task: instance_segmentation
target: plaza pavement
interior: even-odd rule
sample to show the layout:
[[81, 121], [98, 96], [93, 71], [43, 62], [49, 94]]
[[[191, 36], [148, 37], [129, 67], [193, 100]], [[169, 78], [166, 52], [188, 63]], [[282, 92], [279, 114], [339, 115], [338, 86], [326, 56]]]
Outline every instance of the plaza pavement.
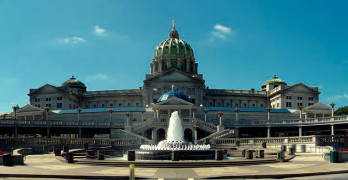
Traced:
[[[292, 177], [296, 178], [300, 176], [307, 175], [307, 180], [309, 175], [322, 175], [327, 174], [348, 173], [348, 163], [330, 163], [321, 158], [321, 154], [305, 153], [299, 153], [294, 159], [289, 162], [274, 163], [255, 165], [224, 167], [211, 167], [199, 168], [197, 163], [197, 168], [135, 168], [135, 177], [155, 179], [168, 179], [176, 179], [181, 178], [185, 179], [192, 178], [196, 179], [213, 178], [227, 178], [225, 179], [238, 178], [242, 179], [249, 178], [271, 178]], [[128, 179], [129, 172], [129, 168], [125, 167], [100, 166], [77, 164], [70, 164], [62, 162], [56, 159], [53, 154], [47, 154], [43, 155], [32, 155], [26, 156], [25, 166], [14, 166], [12, 167], [0, 166], [0, 177], [10, 176], [9, 180], [15, 178], [22, 179], [18, 177], [38, 178], [36, 175], [42, 175], [47, 178], [54, 177], [58, 177], [66, 179], [75, 178], [86, 179], [90, 178], [109, 179]]]

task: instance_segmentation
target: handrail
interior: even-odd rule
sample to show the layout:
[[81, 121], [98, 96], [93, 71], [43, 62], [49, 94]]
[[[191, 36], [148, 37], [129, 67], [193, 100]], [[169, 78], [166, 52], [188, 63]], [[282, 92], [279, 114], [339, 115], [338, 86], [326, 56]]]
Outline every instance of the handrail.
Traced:
[[232, 134], [234, 133], [234, 129], [224, 129], [226, 130], [216, 132], [211, 134], [210, 135], [196, 141], [196, 144], [204, 144], [207, 140], [212, 139], [217, 139], [223, 137], [227, 135]]

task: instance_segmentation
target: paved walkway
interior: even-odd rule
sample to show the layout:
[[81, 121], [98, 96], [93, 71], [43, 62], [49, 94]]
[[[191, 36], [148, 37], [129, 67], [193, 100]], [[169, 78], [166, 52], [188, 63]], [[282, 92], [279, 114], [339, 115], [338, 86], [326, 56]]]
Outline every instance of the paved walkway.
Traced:
[[[196, 178], [194, 179], [221, 177], [230, 178], [237, 178], [268, 177], [263, 175], [283, 175], [285, 174], [296, 175], [308, 173], [324, 173], [332, 171], [346, 171], [348, 174], [348, 163], [330, 163], [322, 159], [320, 154], [306, 154], [299, 154], [290, 162], [244, 166], [222, 167], [200, 168], [136, 168], [135, 173], [137, 177], [141, 177], [154, 179], [163, 178]], [[0, 166], [0, 174], [33, 174], [79, 176], [83, 179], [87, 178], [89, 176], [105, 176], [103, 177], [121, 176], [125, 177], [129, 175], [129, 169], [125, 167], [95, 166], [76, 164], [70, 164], [59, 161], [51, 154], [47, 154], [45, 155], [30, 155], [26, 157], [25, 166], [14, 166], [12, 167]]]

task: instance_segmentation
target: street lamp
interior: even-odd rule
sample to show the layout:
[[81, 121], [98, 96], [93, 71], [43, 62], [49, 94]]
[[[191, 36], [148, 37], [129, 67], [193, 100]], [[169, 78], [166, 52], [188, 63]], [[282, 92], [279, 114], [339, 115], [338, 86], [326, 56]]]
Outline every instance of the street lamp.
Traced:
[[217, 113], [219, 117], [219, 125], [222, 126], [222, 117], [224, 113], [222, 111], [218, 111]]
[[204, 109], [203, 111], [205, 114], [205, 122], [207, 122], [207, 113], [210, 111], [208, 109]]
[[272, 107], [268, 107], [266, 108], [267, 112], [267, 116], [269, 116], [267, 118], [269, 122], [270, 119], [270, 113], [272, 109]]
[[47, 106], [44, 108], [46, 112], [46, 120], [48, 120], [49, 116], [48, 118], [48, 113], [50, 109], [51, 108]]
[[235, 108], [234, 110], [236, 113], [236, 121], [238, 124], [239, 120], [239, 115], [240, 109], [239, 108]]
[[144, 121], [144, 112], [146, 112], [146, 110], [145, 109], [141, 109], [140, 111], [142, 114], [142, 121]]
[[300, 119], [302, 119], [302, 114], [303, 106], [298, 106], [298, 108], [300, 111]]
[[130, 118], [131, 112], [127, 111], [128, 112], [125, 112], [126, 117], [127, 115], [127, 124], [125, 125], [129, 126], [130, 122]]
[[156, 119], [156, 108], [154, 106], [152, 109], [154, 112], [154, 119]]
[[156, 128], [156, 126], [154, 125], [150, 125], [149, 127], [151, 130], [151, 140], [154, 140], [154, 131]]
[[332, 109], [332, 116], [334, 116], [334, 108], [336, 104], [332, 102], [331, 104], [330, 102], [330, 105]]
[[195, 112], [197, 109], [198, 108], [194, 106], [190, 108], [192, 109], [192, 118], [195, 118]]
[[110, 117], [109, 116], [110, 125], [111, 127], [112, 118], [112, 114], [114, 111], [115, 110], [111, 108], [108, 110]]
[[80, 121], [80, 114], [82, 110], [83, 109], [79, 107], [78, 109], [77, 107], [78, 117], [78, 121]]

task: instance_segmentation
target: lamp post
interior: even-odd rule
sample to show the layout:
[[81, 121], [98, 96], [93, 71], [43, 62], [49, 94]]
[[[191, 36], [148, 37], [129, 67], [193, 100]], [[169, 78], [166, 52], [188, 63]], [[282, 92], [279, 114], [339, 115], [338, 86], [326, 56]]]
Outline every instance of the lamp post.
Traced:
[[240, 109], [239, 108], [235, 108], [234, 110], [236, 113], [236, 123], [239, 123], [239, 115]]
[[330, 105], [332, 109], [331, 108], [332, 112], [332, 118], [334, 115], [334, 108], [336, 104], [332, 102], [331, 104], [330, 102]]
[[154, 119], [156, 119], [156, 108], [154, 107], [152, 108], [154, 112]]
[[83, 109], [79, 107], [78, 109], [77, 107], [78, 117], [78, 121], [80, 121], [80, 114], [82, 110]]
[[302, 120], [302, 114], [303, 106], [298, 106], [298, 108], [300, 111], [300, 120]]
[[49, 119], [48, 114], [48, 113], [50, 109], [47, 105], [44, 109], [45, 109], [46, 113], [46, 120], [48, 120]]
[[115, 110], [111, 108], [107, 111], [109, 111], [109, 119], [110, 125], [111, 127], [112, 119], [112, 114], [114, 111]]
[[128, 112], [125, 112], [126, 117], [127, 115], [127, 121], [126, 125], [129, 126], [130, 122], [130, 118], [131, 112], [127, 111]]
[[144, 112], [146, 112], [146, 110], [145, 109], [141, 109], [140, 111], [142, 114], [142, 121], [144, 121]]
[[151, 140], [154, 140], [154, 131], [156, 128], [156, 126], [155, 125], [152, 125], [148, 127], [151, 129]]
[[272, 109], [271, 107], [268, 107], [266, 108], [267, 112], [267, 120], [270, 121], [270, 113]]
[[12, 106], [14, 113], [14, 119], [17, 120], [17, 111], [19, 108], [19, 107], [17, 104], [16, 106]]
[[204, 109], [203, 111], [205, 114], [205, 122], [207, 122], [207, 113], [210, 111], [208, 109]]
[[217, 113], [219, 117], [219, 125], [222, 126], [222, 117], [224, 113], [222, 111], [218, 111], [218, 113]]
[[191, 107], [192, 113], [192, 117], [194, 120], [195, 116], [195, 112], [197, 109], [197, 107], [193, 106], [194, 107]]

